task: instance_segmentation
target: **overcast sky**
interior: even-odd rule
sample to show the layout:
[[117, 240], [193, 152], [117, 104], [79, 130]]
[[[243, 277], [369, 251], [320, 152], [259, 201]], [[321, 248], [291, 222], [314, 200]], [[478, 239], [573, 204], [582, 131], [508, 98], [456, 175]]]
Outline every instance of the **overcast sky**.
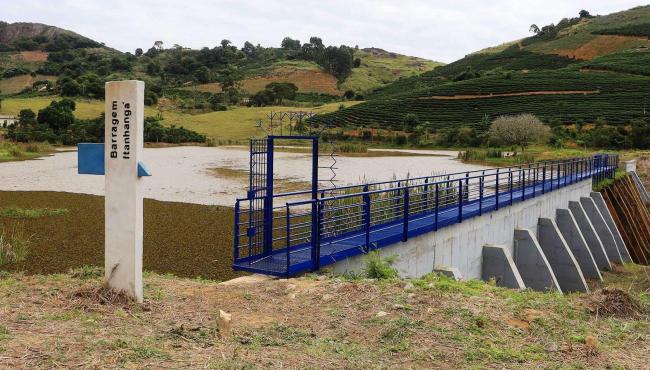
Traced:
[[167, 47], [176, 44], [194, 48], [206, 46], [213, 47], [226, 37], [240, 47], [246, 40], [266, 46], [278, 46], [285, 35], [305, 42], [312, 34], [321, 37], [326, 44], [343, 44], [362, 47], [378, 47], [403, 54], [423, 57], [444, 62], [451, 62], [477, 50], [527, 36], [529, 27], [533, 23], [540, 25], [555, 23], [564, 17], [576, 16], [580, 9], [587, 9], [593, 14], [606, 14], [644, 4], [641, 0], [579, 0], [573, 1], [551, 0], [444, 0], [426, 1], [404, 0], [308, 0], [296, 1], [250, 0], [0, 0], [0, 19], [9, 22], [39, 22], [69, 29], [122, 51], [132, 51], [138, 47], [149, 48], [155, 40], [162, 40]]

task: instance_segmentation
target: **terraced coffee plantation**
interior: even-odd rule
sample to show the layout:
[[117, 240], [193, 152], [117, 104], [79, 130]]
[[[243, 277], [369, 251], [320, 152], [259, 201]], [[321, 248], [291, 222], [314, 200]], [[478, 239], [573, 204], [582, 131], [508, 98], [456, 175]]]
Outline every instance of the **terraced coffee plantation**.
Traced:
[[497, 75], [441, 85], [387, 98], [374, 100], [313, 119], [322, 122], [332, 122], [341, 126], [357, 126], [402, 129], [405, 112], [416, 114], [419, 120], [431, 128], [440, 128], [458, 125], [476, 126], [486, 114], [490, 119], [500, 115], [532, 113], [545, 120], [559, 120], [563, 122], [574, 122], [580, 119], [590, 123], [600, 118], [610, 123], [624, 123], [645, 117], [645, 109], [650, 97], [650, 78], [599, 72], [559, 71], [538, 71], [526, 73], [520, 72], [513, 73], [508, 77]]

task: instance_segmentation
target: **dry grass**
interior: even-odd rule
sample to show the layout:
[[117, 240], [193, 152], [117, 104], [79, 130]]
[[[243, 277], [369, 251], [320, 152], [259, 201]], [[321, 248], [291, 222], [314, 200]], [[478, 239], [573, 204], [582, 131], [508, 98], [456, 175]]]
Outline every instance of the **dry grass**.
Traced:
[[631, 36], [607, 35], [599, 35], [577, 48], [572, 50], [559, 50], [555, 52], [559, 55], [566, 56], [572, 58], [583, 60], [590, 60], [596, 57], [612, 54], [630, 48], [635, 45], [647, 42], [647, 38]]
[[55, 81], [57, 77], [41, 75], [36, 75], [36, 77], [32, 77], [31, 75], [21, 75], [5, 79], [0, 79], [0, 92], [3, 94], [13, 94], [21, 92], [27, 88], [32, 88], [33, 82], [41, 80], [46, 80]]
[[[242, 80], [242, 89], [252, 94], [264, 89], [269, 83], [276, 82], [292, 82], [298, 87], [300, 92], [307, 93], [312, 92], [339, 96], [341, 93], [337, 88], [337, 79], [333, 76], [321, 70], [315, 64], [310, 68], [297, 68], [290, 66], [279, 66], [268, 71], [264, 75], [252, 77]], [[217, 83], [209, 83], [183, 89], [190, 91], [194, 89], [198, 91], [217, 93], [221, 91], [221, 86]]]
[[[579, 368], [641, 368], [650, 354], [647, 343], [650, 338], [648, 317], [595, 317], [580, 303], [591, 296], [583, 294], [567, 295], [506, 290], [479, 282], [457, 282], [434, 276], [408, 282], [400, 281], [349, 280], [324, 276], [221, 284], [145, 274], [145, 305], [139, 305], [105, 290], [97, 274], [75, 272], [67, 275], [33, 276], [5, 273], [0, 280], [0, 366], [8, 368], [96, 367], [151, 368], [377, 368], [378, 364], [385, 368], [547, 368], [568, 367]], [[215, 320], [220, 309], [232, 314], [232, 335], [222, 339]], [[638, 266], [628, 266], [630, 273], [616, 275], [619, 283], [642, 272]]]

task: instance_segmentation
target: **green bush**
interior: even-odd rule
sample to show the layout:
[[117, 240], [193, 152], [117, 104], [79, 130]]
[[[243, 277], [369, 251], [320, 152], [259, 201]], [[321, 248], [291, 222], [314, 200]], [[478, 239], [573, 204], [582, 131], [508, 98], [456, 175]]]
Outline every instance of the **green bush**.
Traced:
[[398, 273], [391, 265], [396, 261], [397, 257], [393, 256], [383, 259], [381, 257], [378, 251], [372, 251], [365, 256], [364, 263], [365, 261], [364, 273], [367, 278], [376, 279], [393, 279], [398, 277]]

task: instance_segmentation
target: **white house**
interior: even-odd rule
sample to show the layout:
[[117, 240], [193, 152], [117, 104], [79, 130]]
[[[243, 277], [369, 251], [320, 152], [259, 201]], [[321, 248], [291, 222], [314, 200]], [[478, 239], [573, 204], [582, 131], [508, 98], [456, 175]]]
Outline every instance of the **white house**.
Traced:
[[0, 127], [6, 127], [11, 126], [17, 123], [19, 121], [18, 120], [15, 116], [9, 115], [0, 114]]

